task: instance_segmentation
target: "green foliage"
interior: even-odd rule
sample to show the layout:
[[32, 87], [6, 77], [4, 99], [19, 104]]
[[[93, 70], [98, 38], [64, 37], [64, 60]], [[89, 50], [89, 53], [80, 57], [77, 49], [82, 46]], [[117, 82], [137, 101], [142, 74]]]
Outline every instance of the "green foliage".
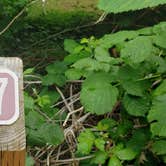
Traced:
[[[158, 137], [166, 138], [165, 131], [165, 118], [164, 110], [166, 106], [165, 103], [166, 88], [165, 73], [166, 75], [165, 66], [166, 68], [165, 48], [162, 44], [161, 34], [165, 34], [166, 30], [166, 25], [164, 22], [150, 28], [134, 31], [123, 31], [113, 34], [107, 35], [98, 40], [93, 37], [89, 39], [82, 39], [80, 43], [69, 40], [65, 41], [65, 48], [70, 54], [64, 58], [67, 63], [68, 61], [68, 68], [65, 74], [70, 79], [80, 79], [83, 81], [81, 88], [80, 101], [86, 111], [94, 114], [101, 115], [108, 113], [115, 114], [111, 111], [116, 111], [116, 107], [120, 103], [121, 106], [118, 114], [121, 118], [114, 117], [110, 119], [102, 119], [95, 128], [97, 131], [93, 132], [89, 129], [82, 132], [78, 138], [78, 152], [85, 155], [91, 154], [95, 155], [91, 162], [97, 164], [105, 164], [108, 160], [108, 165], [120, 165], [135, 160], [135, 162], [141, 160], [141, 155], [145, 153], [145, 148], [148, 143], [154, 141], [152, 148], [154, 153], [163, 157], [165, 152], [159, 150], [162, 141], [158, 143], [156, 139]], [[107, 144], [111, 141], [113, 145], [109, 148], [107, 148]], [[87, 54], [82, 54], [83, 50], [89, 53]], [[158, 87], [158, 82], [162, 81], [162, 82]], [[116, 53], [112, 51], [116, 49]], [[129, 119], [133, 118], [133, 122]]]
[[153, 7], [160, 5], [166, 4], [166, 1], [164, 0], [157, 0], [159, 1], [153, 0], [143, 0], [145, 1], [137, 0], [129, 0], [125, 2], [126, 1], [120, 0], [100, 0], [99, 3], [99, 8], [107, 12], [108, 13], [117, 13], [126, 12], [132, 10], [132, 11], [137, 10], [139, 10], [144, 8]]
[[99, 114], [103, 114], [109, 112], [113, 109], [113, 107], [117, 100], [118, 94], [118, 90], [114, 87], [112, 86], [110, 81], [109, 78], [110, 77], [108, 74], [104, 73], [95, 73], [97, 74], [93, 74], [88, 77], [83, 84], [81, 92], [81, 102], [84, 106], [86, 111], [93, 113]]

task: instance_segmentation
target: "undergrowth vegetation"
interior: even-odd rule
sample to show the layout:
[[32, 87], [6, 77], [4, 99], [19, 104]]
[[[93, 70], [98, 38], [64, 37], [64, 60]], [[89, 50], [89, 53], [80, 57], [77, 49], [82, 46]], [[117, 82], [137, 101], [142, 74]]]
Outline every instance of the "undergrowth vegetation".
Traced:
[[[49, 14], [49, 18], [44, 15], [37, 19], [23, 18], [30, 21], [28, 25], [24, 22], [21, 27], [14, 33], [11, 31], [4, 35], [1, 47], [2, 54], [10, 52], [14, 48], [21, 53], [26, 65], [24, 72], [25, 92], [25, 108], [27, 143], [27, 165], [45, 165], [102, 166], [162, 166], [166, 165], [166, 65], [166, 22], [154, 19], [153, 23], [149, 22], [145, 25], [139, 26], [132, 20], [132, 11], [135, 11], [134, 16], [139, 16], [141, 19], [150, 11], [143, 8], [154, 7], [151, 9], [154, 16], [159, 12], [159, 17], [165, 18], [164, 14], [165, 8], [155, 8], [156, 6], [166, 4], [165, 0], [152, 1], [148, 0], [144, 3], [139, 1], [128, 0], [125, 4], [123, 0], [100, 0], [98, 6], [104, 12], [98, 21], [103, 22], [106, 18], [105, 27], [107, 28], [102, 31], [100, 24], [99, 28], [101, 32], [96, 35], [94, 30], [90, 33], [86, 31], [82, 32], [85, 27], [93, 27], [98, 25], [97, 21], [83, 26], [88, 23], [87, 16], [93, 20], [97, 18], [96, 15], [81, 13], [78, 16], [74, 11], [70, 16], [65, 13], [58, 13]], [[2, 47], [10, 41], [9, 37], [17, 39], [10, 49], [6, 50]], [[34, 66], [36, 54], [40, 54], [38, 64]], [[106, 24], [109, 20], [113, 18], [116, 25]], [[46, 51], [50, 45], [54, 46], [52, 52]], [[67, 20], [71, 20], [74, 16], [74, 23], [69, 25]], [[80, 27], [73, 31], [74, 27], [81, 21]], [[116, 13], [123, 13], [119, 15], [121, 19], [117, 19]], [[53, 25], [59, 20], [57, 27]], [[60, 43], [58, 49], [54, 45]], [[143, 13], [136, 11], [142, 9]], [[129, 12], [131, 15], [127, 14], [121, 12]], [[55, 34], [61, 28], [63, 30]], [[5, 12], [2, 17], [6, 18]], [[24, 34], [21, 37], [17, 34]], [[26, 0], [23, 6], [28, 2]], [[122, 30], [126, 28], [131, 30]], [[52, 54], [55, 54], [52, 60]], [[65, 31], [66, 27], [70, 28]], [[5, 1], [10, 5], [9, 1]], [[22, 4], [18, 6], [22, 8]], [[64, 21], [60, 19], [64, 17]], [[28, 58], [29, 62], [25, 62]]]

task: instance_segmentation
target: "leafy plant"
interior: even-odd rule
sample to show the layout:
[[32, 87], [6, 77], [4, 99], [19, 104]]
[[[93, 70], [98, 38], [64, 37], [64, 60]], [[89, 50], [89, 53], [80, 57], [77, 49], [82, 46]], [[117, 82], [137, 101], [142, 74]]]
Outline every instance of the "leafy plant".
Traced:
[[144, 8], [153, 7], [160, 5], [166, 4], [166, 1], [164, 0], [157, 0], [159, 1], [153, 0], [143, 0], [145, 1], [137, 0], [130, 0], [126, 1], [120, 0], [100, 0], [98, 5], [100, 9], [104, 10], [108, 13], [117, 13], [126, 12], [132, 10], [132, 11], [139, 10]]

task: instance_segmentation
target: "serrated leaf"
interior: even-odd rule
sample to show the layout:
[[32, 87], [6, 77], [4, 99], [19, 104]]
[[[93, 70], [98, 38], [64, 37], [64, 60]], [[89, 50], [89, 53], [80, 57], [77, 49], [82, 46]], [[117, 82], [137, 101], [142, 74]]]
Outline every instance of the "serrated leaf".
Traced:
[[111, 58], [109, 54], [108, 50], [102, 47], [96, 47], [95, 52], [95, 56], [96, 60], [100, 62], [104, 62], [108, 63], [111, 62]]
[[148, 118], [149, 122], [151, 122], [151, 132], [152, 132], [154, 136], [166, 136], [166, 109], [165, 111], [166, 105], [166, 94], [164, 94], [160, 96], [157, 96], [153, 99], [152, 104], [151, 110], [149, 111]]
[[99, 114], [103, 114], [109, 112], [111, 112], [117, 100], [118, 95], [118, 91], [117, 88], [112, 86], [109, 79], [109, 74], [103, 73], [96, 73], [98, 74], [93, 74], [88, 77], [83, 84], [80, 97], [82, 105], [84, 106], [86, 111], [89, 112]]
[[122, 0], [100, 0], [99, 3], [98, 7], [102, 10], [106, 11], [108, 13], [118, 13], [130, 11], [139, 10], [144, 8], [153, 7], [163, 4], [166, 4], [166, 1], [164, 0], [157, 0], [159, 1], [153, 0], [130, 0], [126, 1]]
[[105, 151], [105, 142], [103, 138], [98, 138], [96, 139], [95, 140], [95, 146], [101, 151]]
[[157, 154], [158, 155], [166, 155], [166, 147], [165, 149], [166, 145], [166, 140], [158, 140], [157, 142], [156, 140], [152, 146], [152, 148], [153, 152]]
[[114, 154], [113, 157], [112, 155], [109, 161], [108, 166], [122, 166], [122, 165], [119, 159], [118, 160], [118, 156], [117, 158]]
[[166, 49], [166, 33], [160, 33], [160, 34], [153, 37], [153, 42], [158, 46], [162, 48]]
[[129, 66], [123, 66], [125, 67], [121, 67], [118, 72], [118, 77], [120, 80], [120, 82], [125, 90], [126, 90], [127, 93], [134, 96], [144, 96], [144, 94], [147, 90], [150, 85], [148, 81], [140, 80], [143, 76], [143, 72], [142, 74], [140, 68], [136, 69], [135, 69]]
[[83, 71], [78, 69], [72, 68], [68, 70], [65, 72], [66, 77], [70, 80], [79, 80], [83, 74]]
[[142, 97], [136, 97], [128, 95], [124, 95], [126, 96], [123, 99], [123, 103], [126, 110], [130, 115], [137, 116], [143, 116], [143, 118], [148, 111], [149, 111], [150, 107], [150, 100], [145, 96], [141, 98]]
[[99, 40], [99, 44], [101, 48], [102, 47], [108, 49], [115, 45], [119, 44], [120, 43], [124, 43], [125, 40], [129, 40], [133, 39], [139, 35], [140, 34], [136, 31], [119, 31], [119, 32], [112, 34], [105, 35], [104, 37]]
[[121, 51], [121, 58], [124, 59], [125, 62], [129, 64], [135, 64], [140, 63], [147, 59], [148, 58], [152, 55], [153, 55], [153, 45], [151, 40], [147, 37], [138, 37], [135, 39], [130, 41], [125, 44], [125, 49], [124, 47]]
[[125, 148], [125, 149], [120, 150], [116, 152], [117, 157], [122, 160], [131, 160], [135, 158], [137, 154], [133, 149], [129, 148]]
[[91, 131], [87, 129], [81, 133], [78, 138], [78, 145], [77, 149], [78, 147], [78, 152], [85, 155], [85, 154], [89, 154], [90, 153], [93, 146], [95, 140], [95, 136], [94, 135], [92, 131], [91, 133]]
[[35, 111], [30, 111], [26, 117], [26, 127], [30, 128], [31, 129], [37, 129], [43, 124], [45, 120], [44, 117], [37, 112]]
[[71, 66], [73, 67], [80, 70], [95, 71], [103, 71], [108, 72], [110, 69], [110, 65], [106, 63], [101, 63], [94, 59], [90, 58], [86, 58], [79, 60]]
[[100, 151], [98, 151], [94, 154], [95, 156], [92, 160], [93, 163], [98, 164], [104, 164], [106, 161], [108, 157], [108, 154], [106, 152]]
[[65, 63], [63, 62], [56, 61], [56, 62], [52, 64], [47, 66], [46, 69], [46, 70], [48, 74], [43, 77], [42, 80], [43, 85], [49, 86], [50, 85], [57, 84], [58, 86], [62, 86], [66, 83], [66, 79], [65, 74], [64, 74], [67, 69], [67, 67]]
[[63, 86], [66, 82], [66, 78], [64, 74], [49, 74], [45, 76], [43, 76], [42, 80], [42, 84], [46, 86], [49, 86], [55, 84], [59, 86]]
[[47, 144], [52, 145], [56, 145], [56, 146], [63, 142], [64, 138], [63, 130], [61, 129], [59, 125], [55, 124], [45, 123], [44, 124], [40, 126], [37, 130], [33, 130], [31, 129], [28, 134], [28, 136], [27, 136], [29, 144], [34, 145], [40, 145], [38, 146], [42, 145], [42, 146]]
[[69, 39], [65, 39], [64, 43], [64, 47], [65, 51], [70, 52], [68, 53], [72, 53], [77, 46], [79, 46], [79, 45], [75, 40]]
[[97, 129], [101, 131], [104, 131], [112, 128], [116, 126], [117, 124], [117, 122], [115, 120], [111, 119], [102, 119], [97, 125]]

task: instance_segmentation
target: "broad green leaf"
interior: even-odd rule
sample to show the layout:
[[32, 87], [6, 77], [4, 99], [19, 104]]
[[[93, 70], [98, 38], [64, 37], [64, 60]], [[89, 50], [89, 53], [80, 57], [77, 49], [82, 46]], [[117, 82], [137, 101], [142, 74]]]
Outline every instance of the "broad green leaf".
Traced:
[[123, 66], [125, 67], [121, 67], [118, 72], [118, 76], [120, 80], [120, 82], [125, 90], [126, 90], [127, 93], [134, 96], [144, 96], [145, 93], [150, 85], [148, 81], [144, 80], [140, 80], [143, 76], [143, 74], [140, 69], [135, 69], [129, 66]]
[[53, 64], [51, 64], [46, 67], [46, 71], [50, 74], [60, 74], [64, 73], [67, 69], [67, 67], [65, 63], [63, 62], [58, 61], [54, 62]]
[[81, 133], [78, 138], [78, 145], [77, 149], [78, 147], [78, 152], [85, 155], [90, 153], [93, 146], [94, 145], [95, 137], [93, 133], [94, 132], [89, 131], [91, 130], [86, 129], [85, 131], [81, 132]]
[[113, 155], [113, 157], [112, 155], [109, 161], [108, 166], [122, 166], [122, 165], [120, 161], [117, 156]]
[[78, 69], [72, 68], [70, 69], [68, 69], [65, 73], [66, 77], [70, 80], [79, 80], [83, 74], [83, 71]]
[[152, 148], [153, 152], [154, 152], [158, 155], [166, 155], [166, 147], [165, 149], [166, 145], [166, 140], [158, 140], [157, 142], [156, 140], [152, 146]]
[[42, 81], [43, 85], [48, 86], [55, 84], [59, 86], [63, 86], [66, 82], [66, 78], [64, 74], [49, 74], [47, 75], [42, 78]]
[[105, 143], [106, 143], [103, 138], [99, 138], [95, 139], [95, 146], [101, 151], [105, 151]]
[[101, 48], [102, 45], [102, 48], [108, 49], [115, 45], [119, 44], [120, 43], [124, 43], [125, 40], [129, 40], [133, 39], [139, 35], [140, 34], [136, 32], [138, 31], [119, 31], [119, 32], [112, 34], [105, 35], [104, 37], [99, 40], [99, 44]]
[[139, 10], [145, 8], [154, 7], [159, 5], [166, 4], [166, 0], [156, 0], [158, 1], [154, 0], [126, 0], [128, 1], [120, 0], [100, 0], [99, 3], [98, 7], [102, 10], [106, 11], [108, 13], [119, 13], [123, 12]]
[[148, 96], [141, 97], [143, 98], [139, 97], [136, 97], [128, 95], [125, 95], [124, 99], [123, 97], [123, 103], [126, 110], [130, 115], [137, 116], [142, 116], [144, 117], [149, 110], [150, 108], [150, 100], [146, 97]]
[[158, 35], [154, 36], [153, 41], [156, 45], [162, 48], [166, 49], [166, 32], [164, 33], [162, 33]]
[[108, 50], [102, 47], [96, 47], [95, 52], [95, 56], [96, 60], [100, 62], [104, 62], [108, 63], [111, 62], [111, 58], [109, 54]]
[[68, 63], [69, 64], [75, 63], [76, 62], [81, 59], [85, 58], [90, 57], [91, 53], [88, 51], [82, 50], [78, 53], [74, 53], [70, 54], [64, 58], [64, 62]]
[[109, 74], [103, 73], [96, 73], [98, 74], [93, 74], [88, 77], [84, 82], [82, 87], [81, 94], [80, 96], [82, 105], [85, 107], [85, 111], [98, 114], [103, 114], [109, 112], [111, 112], [117, 100], [118, 95], [118, 91], [117, 88], [112, 86], [110, 82], [111, 82], [109, 78]]
[[92, 161], [93, 163], [98, 164], [104, 164], [106, 161], [108, 157], [108, 154], [105, 152], [101, 151], [97, 151], [97, 153], [96, 151], [94, 155], [96, 156], [92, 159]]
[[106, 63], [101, 63], [94, 59], [90, 58], [85, 58], [83, 59], [82, 59], [73, 64], [72, 67], [73, 67], [80, 70], [95, 71], [103, 71], [108, 72], [110, 69], [110, 65]]
[[125, 148], [125, 149], [120, 150], [116, 152], [117, 157], [121, 160], [133, 160], [135, 158], [137, 154], [133, 149], [129, 148]]
[[55, 62], [55, 63], [48, 66], [47, 66], [46, 70], [48, 74], [43, 77], [42, 79], [43, 85], [49, 86], [50, 85], [57, 84], [58, 86], [62, 86], [66, 83], [66, 79], [65, 74], [64, 74], [67, 69], [67, 67], [65, 63], [64, 62], [60, 62], [59, 61]]
[[77, 46], [79, 46], [79, 45], [75, 40], [69, 39], [65, 39], [64, 43], [64, 47], [65, 51], [70, 52], [68, 53], [72, 53]]
[[121, 58], [124, 59], [125, 62], [132, 65], [133, 64], [141, 63], [142, 62], [147, 59], [152, 55], [153, 55], [153, 45], [151, 40], [147, 37], [138, 37], [135, 39], [130, 41], [125, 44], [125, 49], [124, 47], [121, 51]]
[[30, 111], [26, 117], [25, 116], [26, 120], [26, 127], [30, 128], [31, 129], [37, 129], [43, 124], [45, 120], [43, 116], [37, 112], [35, 111]]
[[56, 145], [56, 146], [60, 144], [64, 141], [64, 136], [63, 131], [60, 127], [60, 126], [56, 124], [44, 123], [44, 124], [40, 126], [37, 130], [33, 130], [31, 129], [28, 134], [27, 139], [28, 137], [28, 143], [31, 145], [36, 145], [34, 146], [38, 145], [41, 146], [42, 144], [42, 146], [47, 144], [52, 145]]
[[49, 101], [50, 99], [51, 104], [53, 104], [59, 100], [60, 96], [58, 92], [54, 89], [50, 90], [46, 87], [47, 88], [43, 88], [40, 93], [39, 95], [42, 97], [43, 96], [49, 96]]
[[44, 124], [39, 128], [41, 135], [43, 135], [43, 138], [46, 144], [47, 143], [53, 145], [58, 145], [64, 141], [64, 137], [63, 130], [61, 129], [59, 125], [55, 124], [46, 123]]
[[149, 122], [151, 122], [151, 132], [152, 132], [154, 136], [164, 136], [166, 137], [166, 109], [165, 110], [166, 106], [166, 94], [164, 94], [160, 96], [157, 96], [153, 99], [152, 104], [151, 110], [149, 111], [148, 118]]
[[134, 131], [132, 136], [130, 140], [126, 143], [126, 148], [132, 149], [137, 155], [141, 153], [141, 152], [145, 147], [149, 140], [150, 136], [150, 134], [149, 129], [138, 129]]
[[111, 129], [117, 125], [117, 122], [115, 120], [111, 119], [102, 119], [97, 125], [97, 129], [101, 131], [103, 131]]

